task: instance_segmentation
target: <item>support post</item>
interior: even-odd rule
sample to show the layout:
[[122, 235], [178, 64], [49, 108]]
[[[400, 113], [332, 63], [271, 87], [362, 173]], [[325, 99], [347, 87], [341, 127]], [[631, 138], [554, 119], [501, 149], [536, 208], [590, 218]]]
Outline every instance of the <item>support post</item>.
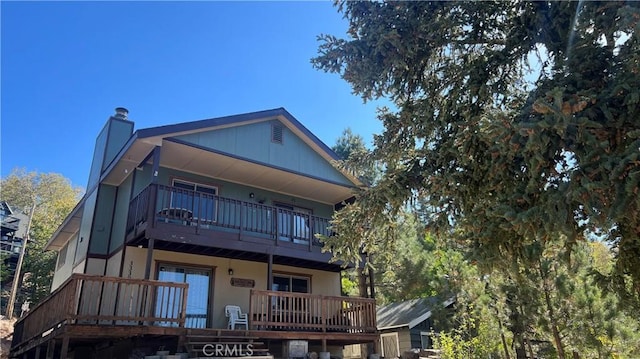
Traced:
[[52, 339], [48, 341], [47, 348], [46, 359], [53, 359], [54, 357], [55, 348], [56, 344], [56, 340], [54, 339]]
[[272, 253], [268, 253], [268, 259], [267, 266], [268, 264], [267, 276], [268, 274], [267, 283], [267, 290], [271, 291], [273, 288], [273, 278], [272, 274], [273, 260], [273, 255]]
[[161, 146], [155, 146], [153, 152], [153, 158], [151, 178], [151, 183], [156, 184], [158, 183], [158, 177], [160, 165]]
[[69, 337], [68, 335], [64, 335], [62, 339], [62, 344], [60, 358], [63, 359], [67, 359], [68, 353], [69, 341]]
[[144, 279], [148, 280], [150, 278], [152, 261], [154, 248], [154, 240], [155, 239], [152, 238], [148, 239], [147, 254], [146, 260], [145, 273]]

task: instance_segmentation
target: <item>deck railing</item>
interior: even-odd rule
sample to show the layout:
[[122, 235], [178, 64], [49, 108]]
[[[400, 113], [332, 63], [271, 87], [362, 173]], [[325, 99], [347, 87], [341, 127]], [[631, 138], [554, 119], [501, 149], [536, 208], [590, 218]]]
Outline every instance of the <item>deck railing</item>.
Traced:
[[26, 314], [27, 315], [16, 322], [13, 336], [12, 347], [22, 344], [48, 331], [53, 330], [65, 324], [140, 325], [185, 326], [185, 319], [188, 284], [113, 277], [96, 276], [76, 273], [44, 300]]
[[312, 331], [321, 332], [370, 333], [376, 333], [376, 311], [374, 299], [349, 297], [327, 296], [288, 292], [256, 290], [251, 290], [249, 317], [252, 330], [262, 330]]
[[330, 219], [296, 211], [285, 208], [244, 201], [176, 187], [153, 184], [146, 188], [130, 202], [127, 225], [127, 233], [131, 232], [139, 225], [152, 220], [200, 228], [216, 228], [251, 234], [296, 243], [322, 246], [315, 234], [328, 236], [332, 234], [328, 227]]

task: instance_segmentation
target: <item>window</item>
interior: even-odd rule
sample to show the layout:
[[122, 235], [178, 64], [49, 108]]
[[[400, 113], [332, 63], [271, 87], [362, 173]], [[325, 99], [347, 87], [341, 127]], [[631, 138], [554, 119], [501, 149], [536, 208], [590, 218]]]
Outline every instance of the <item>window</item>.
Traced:
[[[310, 293], [310, 277], [281, 274], [273, 274], [273, 290], [276, 291], [302, 293]], [[275, 297], [271, 299], [273, 308], [281, 310], [303, 311], [309, 308], [308, 298], [301, 298], [297, 297], [287, 298], [277, 298]]]
[[58, 256], [58, 260], [57, 267], [56, 269], [60, 269], [64, 265], [66, 261], [66, 257], [68, 248], [68, 241], [67, 244], [65, 244], [59, 252]]
[[173, 179], [173, 186], [177, 189], [172, 193], [171, 204], [171, 208], [178, 208], [192, 211], [192, 215], [193, 219], [199, 219], [203, 222], [216, 222], [217, 208], [217, 201], [218, 187], [200, 184], [183, 180]]
[[306, 244], [311, 237], [311, 232], [309, 228], [310, 218], [312, 211], [308, 209], [280, 203], [273, 203], [278, 209], [278, 229], [279, 233], [278, 238], [281, 240]]
[[273, 290], [276, 291], [294, 292], [301, 293], [310, 293], [310, 278], [308, 277], [297, 276], [278, 274], [273, 274]]
[[429, 332], [420, 331], [421, 347], [421, 349], [430, 349], [431, 347], [430, 335]]

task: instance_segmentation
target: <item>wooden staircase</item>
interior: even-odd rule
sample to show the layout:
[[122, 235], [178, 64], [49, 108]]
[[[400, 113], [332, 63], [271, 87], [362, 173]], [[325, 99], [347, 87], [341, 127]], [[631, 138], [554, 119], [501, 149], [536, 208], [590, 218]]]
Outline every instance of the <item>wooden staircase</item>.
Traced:
[[254, 359], [259, 358], [273, 358], [264, 342], [259, 341], [259, 338], [248, 336], [247, 332], [232, 333], [219, 331], [214, 334], [186, 334], [185, 346], [189, 354], [189, 358], [202, 358], [223, 357], [237, 358], [249, 356]]

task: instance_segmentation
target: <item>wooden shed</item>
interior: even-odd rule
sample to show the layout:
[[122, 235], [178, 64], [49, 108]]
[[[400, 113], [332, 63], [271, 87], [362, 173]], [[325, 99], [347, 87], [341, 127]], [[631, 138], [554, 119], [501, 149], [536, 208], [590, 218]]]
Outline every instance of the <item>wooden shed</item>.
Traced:
[[[432, 342], [430, 335], [433, 329], [431, 319], [432, 311], [437, 306], [438, 298], [433, 297], [427, 298], [414, 299], [401, 302], [391, 303], [377, 308], [377, 326], [380, 337], [380, 353], [383, 358], [396, 358], [406, 351], [413, 349], [428, 349], [432, 347]], [[449, 299], [442, 303], [446, 308], [454, 302], [454, 299]]]

